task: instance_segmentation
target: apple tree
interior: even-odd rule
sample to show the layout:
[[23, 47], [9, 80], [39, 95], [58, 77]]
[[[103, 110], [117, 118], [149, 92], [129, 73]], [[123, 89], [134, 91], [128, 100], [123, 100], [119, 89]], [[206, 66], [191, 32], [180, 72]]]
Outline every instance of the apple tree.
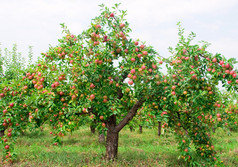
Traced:
[[[6, 158], [11, 158], [12, 146], [12, 137], [16, 138], [20, 128], [25, 123], [34, 125], [48, 122], [51, 127], [55, 145], [60, 144], [60, 138], [66, 135], [68, 131], [72, 132], [87, 115], [97, 123], [97, 128], [102, 131], [107, 131], [106, 138], [106, 159], [110, 160], [117, 157], [118, 149], [119, 132], [128, 124], [142, 107], [150, 107], [143, 111], [152, 118], [157, 117], [161, 121], [166, 122], [163, 126], [167, 126], [174, 130], [181, 150], [181, 158], [190, 163], [196, 163], [192, 157], [191, 144], [195, 145], [197, 153], [209, 163], [214, 164], [217, 158], [209, 132], [213, 124], [212, 118], [216, 115], [218, 107], [222, 102], [217, 84], [221, 80], [226, 88], [237, 90], [237, 71], [233, 70], [234, 59], [228, 60], [219, 54], [213, 55], [206, 51], [207, 43], [202, 46], [190, 44], [195, 35], [191, 33], [187, 39], [183, 35], [183, 29], [179, 27], [179, 34], [180, 40], [175, 49], [170, 49], [173, 55], [168, 59], [162, 58], [153, 48], [138, 40], [131, 39], [129, 35], [131, 31], [129, 24], [125, 19], [126, 11], [118, 10], [118, 5], [113, 6], [113, 11], [101, 4], [101, 14], [93, 19], [89, 28], [77, 36], [73, 34], [62, 24], [63, 29], [66, 34], [59, 42], [58, 46], [52, 47], [45, 53], [37, 66], [28, 70], [23, 77], [21, 81], [15, 82], [9, 86], [2, 87], [1, 98], [2, 110], [7, 110], [7, 114], [2, 114], [1, 121], [7, 125], [7, 130], [11, 135], [6, 134], [3, 138], [5, 145]], [[167, 63], [168, 75], [162, 75], [159, 67], [163, 61]], [[14, 96], [9, 92], [14, 89]], [[158, 57], [163, 60], [158, 61]]]

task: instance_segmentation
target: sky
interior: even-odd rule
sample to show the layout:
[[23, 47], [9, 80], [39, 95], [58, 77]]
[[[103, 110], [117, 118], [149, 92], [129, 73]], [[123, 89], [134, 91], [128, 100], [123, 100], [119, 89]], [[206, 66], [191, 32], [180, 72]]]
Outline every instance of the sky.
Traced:
[[120, 9], [127, 10], [128, 14], [126, 18], [130, 24], [132, 30], [131, 37], [134, 39], [139, 39], [146, 42], [147, 45], [152, 45], [159, 52], [161, 56], [169, 57], [168, 46], [174, 47], [178, 41], [178, 27], [176, 24], [180, 21], [185, 29], [186, 33], [190, 33], [192, 31], [197, 34], [196, 41], [204, 40], [212, 44], [208, 50], [214, 53], [220, 53], [229, 58], [234, 57], [238, 59], [238, 0], [148, 0], [121, 0], [119, 1], [113, 0], [27, 0], [0, 0], [0, 38], [1, 48], [11, 48], [15, 42], [18, 46], [18, 50], [24, 54], [27, 58], [28, 46], [33, 46], [34, 59], [39, 56], [41, 52], [46, 52], [50, 45], [54, 46], [58, 44], [58, 39], [62, 37], [62, 30], [59, 23], [65, 23], [72, 33], [79, 34], [90, 25], [91, 19], [100, 13], [100, 8], [98, 5], [103, 3], [110, 8], [116, 3], [121, 3]]

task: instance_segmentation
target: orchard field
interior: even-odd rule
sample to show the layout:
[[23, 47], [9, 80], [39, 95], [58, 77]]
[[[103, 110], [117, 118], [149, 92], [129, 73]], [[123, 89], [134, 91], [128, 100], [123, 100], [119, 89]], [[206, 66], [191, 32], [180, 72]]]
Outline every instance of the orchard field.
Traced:
[[[172, 56], [166, 58], [159, 54], [153, 47], [138, 39], [133, 39], [129, 36], [132, 31], [126, 19], [126, 11], [119, 9], [118, 3], [110, 9], [102, 4], [100, 14], [92, 20], [88, 28], [78, 35], [72, 34], [65, 24], [61, 24], [63, 31], [63, 37], [58, 40], [57, 46], [50, 46], [36, 62], [32, 62], [32, 51], [29, 47], [28, 63], [17, 52], [16, 44], [11, 51], [6, 49], [4, 53], [0, 52], [0, 126], [2, 165], [23, 166], [237, 166], [237, 134], [238, 106], [237, 101], [238, 79], [237, 75], [238, 70], [234, 68], [237, 62], [235, 58], [228, 59], [219, 53], [214, 54], [207, 51], [210, 43], [203, 41], [195, 45], [193, 41], [196, 36], [192, 31], [187, 37], [184, 29], [178, 22], [178, 42], [176, 46], [168, 48]], [[164, 67], [167, 73], [162, 72]]]
[[[69, 166], [67, 167], [86, 166], [124, 166], [156, 166], [160, 167], [169, 166], [185, 166], [184, 162], [178, 159], [179, 153], [176, 142], [172, 133], [168, 131], [159, 137], [157, 135], [157, 129], [150, 129], [148, 128], [144, 129], [142, 134], [139, 133], [139, 128], [132, 132], [130, 132], [129, 128], [123, 129], [120, 135], [119, 146], [119, 155], [117, 161], [106, 161], [103, 156], [105, 151], [105, 143], [99, 143], [97, 133], [93, 134], [90, 131], [89, 127], [83, 126], [81, 128], [71, 135], [66, 136], [63, 140], [62, 147], [55, 147], [51, 144], [52, 140], [48, 126], [46, 126], [43, 131], [39, 130], [32, 132], [28, 131], [18, 139], [16, 149], [19, 155], [13, 167], [37, 166], [54, 167], [61, 167]], [[223, 129], [218, 129], [214, 134], [214, 141], [219, 155], [224, 162], [225, 166], [233, 167], [238, 165], [238, 133], [236, 132], [229, 133]], [[2, 162], [0, 166], [5, 166]]]

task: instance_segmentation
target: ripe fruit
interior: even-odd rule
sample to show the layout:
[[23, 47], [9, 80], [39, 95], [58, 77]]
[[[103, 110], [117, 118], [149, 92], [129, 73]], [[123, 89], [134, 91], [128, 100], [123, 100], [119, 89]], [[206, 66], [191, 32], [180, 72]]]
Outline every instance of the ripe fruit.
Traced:
[[96, 87], [95, 86], [92, 82], [90, 85], [91, 90], [92, 89]]
[[72, 95], [72, 100], [75, 100], [77, 96], [76, 95]]
[[135, 73], [135, 69], [131, 69], [131, 73], [134, 74]]
[[131, 61], [134, 62], [137, 60], [135, 58], [131, 58]]
[[103, 116], [100, 116], [100, 120], [103, 120]]
[[143, 70], [147, 68], [146, 67], [145, 65], [141, 65], [143, 66], [141, 67]]
[[14, 103], [10, 103], [9, 106], [11, 109], [14, 105]]
[[9, 145], [6, 145], [5, 148], [7, 151], [9, 149]]
[[95, 97], [95, 95], [93, 94], [92, 95], [91, 93], [90, 98], [92, 101]]
[[132, 79], [131, 81], [130, 79], [128, 82], [129, 85], [132, 85], [133, 83]]
[[173, 90], [171, 94], [174, 95], [176, 94]]
[[163, 64], [163, 61], [159, 61], [159, 64]]
[[222, 116], [221, 115], [219, 112], [217, 115], [218, 118]]
[[96, 29], [100, 29], [101, 27], [101, 25], [95, 25], [95, 26]]
[[217, 62], [217, 58], [213, 58], [212, 61], [212, 62], [216, 63]]
[[105, 128], [106, 126], [106, 124], [104, 123], [102, 123], [102, 127]]
[[126, 24], [122, 23], [120, 24], [120, 28], [122, 28], [126, 26], [124, 25]]
[[5, 108], [3, 111], [3, 114], [6, 114], [7, 112], [7, 110]]
[[227, 64], [226, 63], [225, 68], [229, 68], [230, 66], [231, 65]]
[[148, 55], [148, 52], [147, 51], [143, 51], [142, 54], [144, 55]]
[[134, 41], [136, 42], [133, 44], [138, 45], [139, 44], [138, 41]]
[[185, 54], [187, 52], [186, 49], [183, 49], [183, 54]]
[[114, 17], [114, 13], [112, 13], [111, 12], [110, 17]]
[[9, 137], [13, 136], [12, 135], [10, 131], [7, 135]]

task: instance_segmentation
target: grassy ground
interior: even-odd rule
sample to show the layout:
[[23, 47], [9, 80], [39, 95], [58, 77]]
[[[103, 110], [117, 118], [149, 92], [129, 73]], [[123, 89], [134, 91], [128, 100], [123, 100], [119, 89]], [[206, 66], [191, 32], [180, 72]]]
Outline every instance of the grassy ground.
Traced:
[[[52, 145], [52, 137], [47, 129], [42, 132], [38, 131], [31, 133], [27, 133], [19, 138], [16, 145], [16, 150], [18, 154], [18, 160], [11, 166], [16, 167], [35, 167], [39, 166], [48, 167], [60, 167], [93, 166], [124, 166], [122, 167], [131, 166], [185, 166], [183, 162], [178, 159], [179, 154], [175, 140], [172, 134], [166, 134], [160, 137], [160, 138], [156, 135], [157, 129], [143, 129], [143, 134], [139, 134], [137, 131], [131, 132], [127, 129], [123, 129], [120, 134], [119, 141], [119, 152], [118, 159], [113, 162], [108, 162], [103, 159], [103, 156], [105, 152], [105, 148], [104, 144], [98, 144], [98, 134], [92, 135], [87, 127], [82, 128], [75, 132], [74, 134], [66, 136], [63, 140], [63, 147], [57, 147]], [[233, 132], [229, 137], [225, 131], [219, 129], [214, 136], [215, 140], [215, 147], [218, 151], [222, 160], [223, 160], [226, 166], [231, 167], [238, 166], [238, 132]], [[5, 165], [0, 162], [0, 167]], [[0, 156], [2, 156], [1, 149], [0, 151]]]

